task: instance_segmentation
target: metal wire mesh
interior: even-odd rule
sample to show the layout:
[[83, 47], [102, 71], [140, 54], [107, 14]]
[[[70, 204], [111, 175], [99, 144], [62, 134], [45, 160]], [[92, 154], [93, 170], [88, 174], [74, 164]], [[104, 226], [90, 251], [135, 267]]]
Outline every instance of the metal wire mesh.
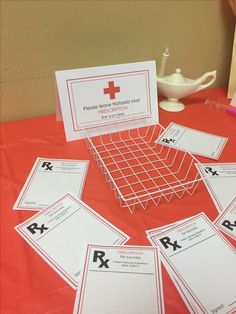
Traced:
[[160, 124], [150, 126], [90, 137], [88, 133], [85, 132], [87, 144], [91, 152], [105, 176], [120, 203], [122, 207], [128, 207], [132, 214], [137, 206], [145, 209], [151, 201], [157, 206], [162, 199], [169, 202], [175, 197], [180, 198], [185, 194], [192, 195], [199, 183], [202, 179], [194, 164], [199, 163], [197, 159], [189, 153], [185, 151], [181, 151], [172, 147], [167, 147], [156, 143], [157, 139], [165, 129]]

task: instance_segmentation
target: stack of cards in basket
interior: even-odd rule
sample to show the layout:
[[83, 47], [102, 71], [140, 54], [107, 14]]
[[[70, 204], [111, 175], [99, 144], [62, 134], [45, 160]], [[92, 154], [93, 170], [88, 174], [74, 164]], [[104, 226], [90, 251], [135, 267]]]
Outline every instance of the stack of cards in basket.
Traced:
[[161, 259], [164, 265], [190, 312], [198, 314], [204, 313], [206, 314], [213, 313], [217, 314], [236, 313], [236, 291], [235, 287], [236, 269], [236, 250], [216, 228], [212, 222], [206, 217], [204, 212], [193, 217], [162, 227], [146, 231], [149, 241], [155, 246], [159, 246], [161, 253]]

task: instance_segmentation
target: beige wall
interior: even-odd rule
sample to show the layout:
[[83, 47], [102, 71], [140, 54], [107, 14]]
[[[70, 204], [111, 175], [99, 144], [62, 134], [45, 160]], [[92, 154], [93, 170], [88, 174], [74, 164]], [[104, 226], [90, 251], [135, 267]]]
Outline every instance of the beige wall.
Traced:
[[171, 72], [177, 67], [181, 67], [184, 74], [191, 78], [196, 78], [205, 72], [215, 69], [219, 72], [214, 86], [227, 86], [233, 41], [234, 19], [226, 0], [173, 0], [139, 1], [76, 1], [56, 0], [14, 1], [1, 1], [1, 120], [5, 121], [47, 115], [55, 112], [54, 99], [54, 71], [58, 70], [156, 59], [158, 63], [165, 46], [169, 47], [171, 54], [168, 61], [167, 72]]
[[232, 55], [231, 64], [230, 73], [228, 89], [228, 97], [231, 98], [233, 97], [234, 93], [236, 90], [236, 25], [235, 27], [234, 38], [234, 42], [232, 51]]

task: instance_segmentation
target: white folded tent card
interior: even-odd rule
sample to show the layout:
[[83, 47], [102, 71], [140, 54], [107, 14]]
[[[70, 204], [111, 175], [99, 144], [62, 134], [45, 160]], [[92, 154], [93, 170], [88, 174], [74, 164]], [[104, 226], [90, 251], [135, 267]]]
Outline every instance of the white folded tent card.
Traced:
[[67, 141], [75, 140], [86, 137], [86, 132], [90, 135], [99, 135], [133, 128], [134, 126], [140, 127], [159, 123], [157, 105], [156, 74], [154, 61], [148, 62], [141, 62], [118, 65], [105, 66], [61, 71], [56, 71], [57, 97], [57, 112], [58, 118], [62, 117], [64, 124]]
[[59, 106], [58, 114], [62, 113], [67, 141], [85, 138], [91, 152], [119, 200], [121, 206], [128, 207], [132, 213], [137, 205], [145, 209], [150, 201], [157, 205], [162, 200], [171, 201], [174, 196], [180, 198], [185, 194], [190, 195], [194, 192], [198, 184], [202, 180], [194, 165], [199, 162], [189, 153], [185, 151], [180, 151], [172, 147], [166, 147], [155, 142], [165, 129], [159, 124], [156, 78], [156, 66], [154, 61], [133, 63], [56, 72], [56, 77]]

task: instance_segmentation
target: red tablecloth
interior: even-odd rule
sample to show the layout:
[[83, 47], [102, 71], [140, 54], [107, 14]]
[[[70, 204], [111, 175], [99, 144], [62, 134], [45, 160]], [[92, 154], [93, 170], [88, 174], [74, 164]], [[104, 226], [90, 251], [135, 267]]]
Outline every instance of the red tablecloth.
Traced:
[[[33, 211], [15, 211], [11, 209], [37, 157], [91, 160], [82, 199], [90, 206], [112, 223], [129, 235], [132, 239], [126, 244], [141, 245], [150, 245], [145, 235], [145, 230], [173, 222], [196, 214], [203, 211], [212, 220], [218, 215], [212, 200], [203, 184], [193, 196], [187, 196], [179, 200], [174, 200], [169, 203], [162, 203], [157, 207], [153, 205], [149, 206], [147, 210], [138, 210], [132, 215], [127, 208], [121, 208], [100, 170], [92, 159], [84, 140], [66, 143], [62, 122], [56, 122], [55, 115], [33, 119], [6, 123], [1, 124], [2, 137], [1, 182], [1, 301], [1, 313], [14, 314], [32, 314], [36, 313], [65, 314], [72, 313], [75, 292], [17, 233], [13, 227], [35, 214]], [[166, 127], [171, 121], [204, 131], [230, 138], [218, 162], [236, 162], [236, 118], [220, 111], [216, 111], [204, 104], [206, 98], [219, 100], [226, 99], [226, 89], [213, 89], [206, 91], [202, 91], [183, 100], [186, 105], [186, 109], [178, 113], [171, 113], [159, 109], [160, 123]], [[163, 279], [166, 313], [183, 314], [188, 313], [187, 309], [164, 268], [163, 269]], [[215, 162], [209, 159], [197, 157], [202, 162]]]

